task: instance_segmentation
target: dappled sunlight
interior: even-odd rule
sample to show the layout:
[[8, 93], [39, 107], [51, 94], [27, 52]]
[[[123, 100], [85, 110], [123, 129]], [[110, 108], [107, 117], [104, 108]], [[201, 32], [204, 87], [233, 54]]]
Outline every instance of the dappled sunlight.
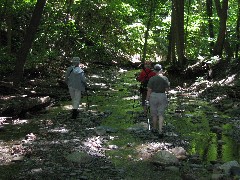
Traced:
[[[89, 105], [88, 102], [82, 102], [79, 107], [80, 110], [83, 110], [87, 108], [88, 107], [89, 108], [98, 107], [98, 105], [93, 105], [95, 104]], [[63, 105], [62, 108], [64, 110], [72, 110], [72, 105], [70, 104], [66, 104], [68, 105]]]
[[24, 120], [20, 119], [16, 119], [12, 121], [13, 126], [14, 125], [19, 124], [24, 124], [29, 123], [29, 120], [24, 119], [26, 120]]
[[234, 74], [224, 79], [219, 81], [219, 84], [223, 86], [226, 85], [230, 85], [228, 86], [233, 85], [235, 84], [233, 84], [237, 75], [238, 74]]
[[124, 73], [128, 71], [127, 70], [120, 68], [118, 72], [120, 73]]
[[72, 105], [68, 104], [70, 105], [65, 105], [62, 107], [64, 111], [65, 110], [71, 110], [72, 109]]
[[138, 95], [133, 95], [135, 96], [128, 97], [124, 97], [123, 100], [136, 100], [140, 99], [140, 96]]
[[22, 162], [26, 154], [32, 151], [31, 147], [30, 146], [37, 138], [37, 136], [33, 133], [28, 133], [24, 138], [16, 140], [5, 141], [1, 141], [0, 144], [0, 165], [8, 165], [11, 163]]
[[158, 151], [163, 150], [169, 150], [168, 145], [167, 143], [163, 142], [147, 142], [143, 144], [138, 145], [136, 148], [135, 148], [138, 153], [138, 156], [137, 156], [139, 160], [149, 160], [152, 156], [152, 155]]
[[105, 87], [108, 86], [104, 83], [94, 83], [93, 85], [98, 86]]
[[104, 79], [106, 79], [104, 77], [99, 75], [94, 74], [88, 77], [93, 78], [100, 79], [98, 78], [102, 79], [101, 78]]
[[57, 133], [68, 133], [69, 131], [70, 130], [64, 127], [56, 127], [56, 128], [48, 130], [48, 132]]
[[228, 97], [225, 95], [221, 95], [223, 96], [219, 96], [211, 100], [210, 102], [215, 103], [217, 103], [226, 98]]

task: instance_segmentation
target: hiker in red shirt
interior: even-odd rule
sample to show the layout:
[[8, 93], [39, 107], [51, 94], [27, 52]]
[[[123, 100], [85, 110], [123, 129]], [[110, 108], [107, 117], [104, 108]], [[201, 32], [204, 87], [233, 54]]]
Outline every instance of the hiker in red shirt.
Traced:
[[147, 87], [148, 81], [151, 77], [156, 75], [156, 73], [151, 69], [152, 63], [151, 61], [146, 61], [142, 68], [142, 70], [139, 75], [136, 79], [137, 81], [141, 82], [140, 88], [141, 98], [142, 105], [144, 113], [144, 115], [147, 115], [147, 108], [145, 102], [147, 94]]

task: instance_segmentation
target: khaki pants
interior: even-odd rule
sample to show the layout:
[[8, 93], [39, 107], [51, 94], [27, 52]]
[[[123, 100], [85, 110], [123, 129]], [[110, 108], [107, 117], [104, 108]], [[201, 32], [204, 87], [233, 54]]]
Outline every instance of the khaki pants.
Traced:
[[167, 109], [168, 104], [167, 95], [164, 93], [158, 93], [152, 92], [150, 96], [149, 102], [150, 104], [150, 111], [152, 116], [158, 116], [162, 115], [163, 117], [166, 107]]
[[80, 104], [81, 98], [81, 91], [80, 90], [69, 87], [69, 91], [72, 101], [72, 105], [73, 109], [78, 109]]

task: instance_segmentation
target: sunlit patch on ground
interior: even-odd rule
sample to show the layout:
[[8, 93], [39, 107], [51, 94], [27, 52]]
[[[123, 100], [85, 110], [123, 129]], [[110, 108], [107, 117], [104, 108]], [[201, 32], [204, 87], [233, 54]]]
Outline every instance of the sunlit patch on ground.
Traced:
[[137, 100], [141, 97], [137, 95], [129, 97], [122, 98], [124, 99], [122, 100], [135, 100], [133, 99]]
[[234, 74], [231, 76], [227, 77], [227, 78], [220, 81], [219, 82], [220, 84], [225, 85], [234, 85], [231, 83], [234, 83], [235, 79], [237, 75], [238, 74]]
[[24, 124], [29, 122], [29, 120], [25, 120], [17, 119], [15, 120], [13, 120], [12, 123], [13, 125], [20, 124]]
[[136, 147], [136, 151], [138, 152], [138, 156], [139, 160], [147, 160], [151, 158], [153, 154], [160, 150], [166, 150], [168, 149], [166, 144], [162, 142], [152, 142], [148, 143], [142, 144]]
[[70, 131], [64, 127], [58, 127], [54, 129], [50, 129], [49, 132], [62, 133], [67, 133]]

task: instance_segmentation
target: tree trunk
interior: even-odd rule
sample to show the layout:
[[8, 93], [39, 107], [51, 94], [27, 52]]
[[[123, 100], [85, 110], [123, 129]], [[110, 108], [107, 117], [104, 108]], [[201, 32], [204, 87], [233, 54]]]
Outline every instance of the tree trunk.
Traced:
[[151, 27], [151, 23], [152, 23], [155, 11], [155, 0], [150, 0], [150, 5], [149, 18], [147, 23], [146, 30], [144, 36], [144, 44], [143, 51], [142, 60], [141, 58], [142, 63], [144, 63], [146, 59], [147, 49], [148, 41], [147, 43], [149, 35], [149, 31]]
[[235, 52], [235, 58], [238, 59], [239, 46], [240, 36], [240, 0], [238, 0], [238, 14], [237, 21], [236, 30], [237, 42]]
[[209, 43], [210, 47], [209, 49], [210, 51], [211, 56], [213, 53], [214, 42], [213, 41], [214, 37], [213, 24], [213, 12], [212, 7], [213, 3], [212, 5], [212, 0], [206, 0], [206, 10], [208, 18], [208, 24], [209, 36], [211, 40], [210, 45]]
[[4, 8], [0, 8], [0, 45], [4, 45], [4, 40], [3, 36], [4, 38], [4, 33], [2, 31], [2, 25], [4, 22], [6, 15], [7, 9], [8, 5], [7, 7], [8, 3], [8, 0], [5, 0], [3, 7]]
[[224, 48], [227, 56], [227, 60], [228, 58], [229, 60], [234, 56], [232, 47], [231, 46], [230, 42], [226, 39], [225, 38], [224, 44]]
[[[186, 25], [185, 36], [185, 37], [188, 37], [188, 33], [189, 19], [190, 14], [191, 0], [188, 0], [188, 5], [187, 10], [188, 8], [187, 13]], [[187, 38], [185, 38], [184, 44], [185, 42], [185, 48], [188, 48], [186, 47], [187, 43]]]
[[228, 0], [223, 0], [221, 6], [220, 0], [215, 0], [215, 3], [218, 15], [220, 20], [219, 24], [219, 28], [217, 40], [214, 47], [213, 52], [213, 54], [214, 56], [219, 55], [217, 56], [222, 57], [224, 44], [226, 29], [227, 14], [228, 8]]
[[176, 35], [176, 40], [175, 38], [176, 46], [176, 50], [178, 58], [178, 63], [180, 67], [183, 67], [186, 63], [186, 59], [184, 53], [184, 0], [173, 0], [173, 7], [175, 12], [175, 16], [174, 17], [175, 21], [174, 21], [176, 25], [174, 27], [174, 32]]
[[171, 25], [169, 35], [168, 41], [169, 40], [168, 50], [168, 54], [167, 58], [169, 62], [172, 62], [173, 67], [176, 67], [177, 66], [176, 51], [176, 24], [177, 18], [175, 9], [173, 0], [172, 3], [172, 7], [171, 18], [172, 16], [171, 21]]
[[11, 54], [12, 42], [12, 8], [14, 1], [15, 0], [9, 0], [7, 6], [6, 22], [7, 24], [7, 50], [9, 54]]
[[15, 87], [18, 86], [23, 76], [25, 61], [26, 63], [27, 56], [29, 52], [31, 47], [34, 40], [34, 37], [37, 31], [38, 26], [39, 26], [43, 11], [44, 7], [46, 3], [46, 0], [37, 0], [33, 14], [28, 28], [23, 42], [21, 47], [16, 58], [16, 60], [14, 72], [13, 77], [13, 84]]

